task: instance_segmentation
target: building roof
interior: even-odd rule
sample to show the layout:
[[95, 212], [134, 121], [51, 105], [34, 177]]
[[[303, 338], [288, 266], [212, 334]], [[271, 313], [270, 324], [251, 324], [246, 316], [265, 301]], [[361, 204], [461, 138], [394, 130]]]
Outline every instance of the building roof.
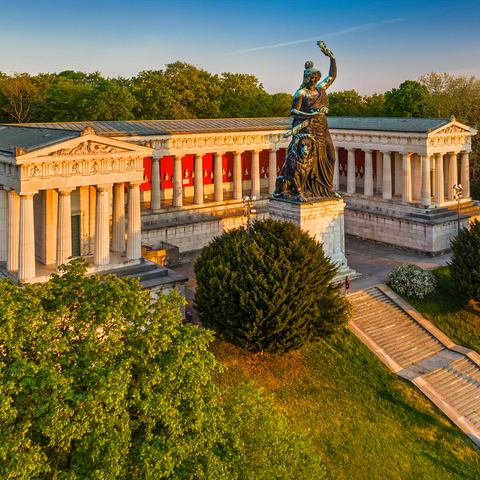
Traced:
[[80, 132], [74, 132], [66, 130], [58, 130], [52, 129], [21, 126], [0, 125], [0, 152], [8, 154], [15, 154], [15, 147], [22, 148], [26, 150], [33, 150], [62, 142], [79, 136]]
[[[23, 124], [19, 126], [35, 129], [61, 130], [80, 132], [90, 125], [99, 135], [112, 136], [143, 136], [194, 133], [207, 133], [237, 131], [287, 130], [291, 128], [292, 117], [271, 117], [269, 118], [247, 118], [213, 119], [167, 120], [121, 121], [89, 122], [79, 122]], [[328, 117], [329, 126], [333, 129], [385, 131], [419, 133], [427, 133], [431, 130], [435, 130], [450, 123], [451, 119], [380, 117]]]

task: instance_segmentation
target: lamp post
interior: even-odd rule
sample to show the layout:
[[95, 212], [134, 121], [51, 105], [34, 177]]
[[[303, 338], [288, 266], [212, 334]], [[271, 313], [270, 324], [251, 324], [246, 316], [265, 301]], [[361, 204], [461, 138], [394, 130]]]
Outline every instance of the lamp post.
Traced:
[[457, 223], [457, 235], [458, 235], [460, 227], [460, 201], [462, 197], [462, 193], [463, 189], [461, 185], [462, 184], [454, 184], [453, 188], [455, 192], [454, 198], [457, 202], [458, 207], [457, 212], [458, 212]]
[[243, 198], [244, 216], [247, 216], [247, 234], [250, 235], [250, 233], [251, 213], [256, 213], [254, 209], [252, 209], [253, 205], [256, 200], [256, 196], [244, 196]]

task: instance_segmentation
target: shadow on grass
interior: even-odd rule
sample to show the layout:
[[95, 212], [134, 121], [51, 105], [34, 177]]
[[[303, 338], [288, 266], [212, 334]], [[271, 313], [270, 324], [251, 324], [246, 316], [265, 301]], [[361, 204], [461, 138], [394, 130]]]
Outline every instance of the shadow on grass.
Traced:
[[453, 473], [457, 475], [463, 479], [474, 480], [478, 480], [477, 478], [467, 474], [465, 472], [461, 471], [454, 467], [434, 457], [426, 452], [422, 452], [419, 454], [431, 462], [443, 468], [448, 472]]

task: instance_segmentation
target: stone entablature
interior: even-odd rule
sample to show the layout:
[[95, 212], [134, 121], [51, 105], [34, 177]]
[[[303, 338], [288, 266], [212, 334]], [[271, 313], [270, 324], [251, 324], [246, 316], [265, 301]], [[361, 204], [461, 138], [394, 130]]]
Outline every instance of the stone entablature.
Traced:
[[18, 194], [34, 193], [40, 190], [64, 187], [78, 187], [99, 184], [125, 182], [142, 182], [144, 178], [143, 158], [152, 155], [152, 148], [137, 145], [133, 148], [132, 144], [108, 138], [99, 137], [94, 134], [88, 134], [54, 146], [28, 151], [19, 148], [15, 149], [15, 155], [0, 155], [0, 185], [16, 190]]

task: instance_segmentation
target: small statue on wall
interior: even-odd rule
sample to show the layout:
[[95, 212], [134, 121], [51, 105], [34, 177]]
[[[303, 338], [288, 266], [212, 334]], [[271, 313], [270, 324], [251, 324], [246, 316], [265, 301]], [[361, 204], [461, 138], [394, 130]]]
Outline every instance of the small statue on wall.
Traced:
[[184, 170], [184, 174], [183, 175], [184, 179], [188, 179], [189, 177], [188, 169], [185, 168]]
[[203, 177], [207, 177], [208, 175], [208, 173], [206, 169], [204, 169], [203, 172]]
[[214, 174], [213, 171], [210, 171], [209, 176], [210, 179], [213, 179], [214, 178]]
[[163, 177], [164, 182], [165, 181], [168, 181], [169, 179], [169, 174], [167, 173], [165, 173]]

